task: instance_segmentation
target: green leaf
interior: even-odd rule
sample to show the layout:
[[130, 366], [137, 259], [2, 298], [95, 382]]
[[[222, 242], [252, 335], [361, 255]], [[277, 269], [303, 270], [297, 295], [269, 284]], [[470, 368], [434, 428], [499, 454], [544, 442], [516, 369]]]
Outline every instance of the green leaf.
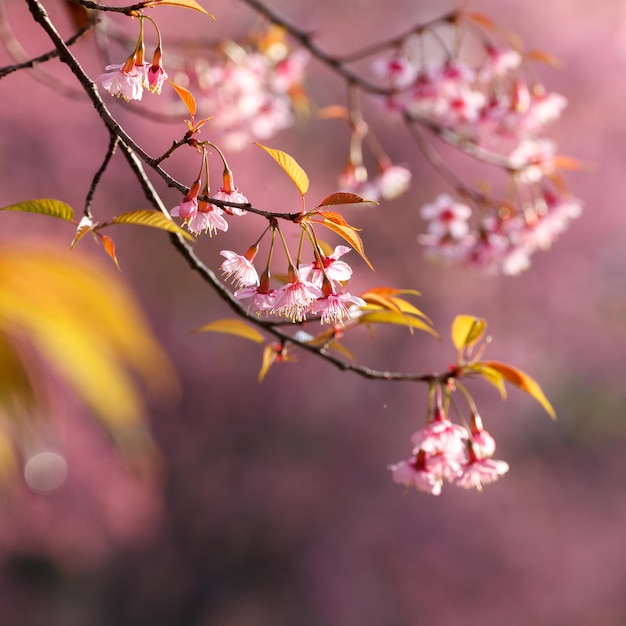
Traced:
[[234, 335], [247, 339], [260, 344], [265, 343], [263, 335], [258, 331], [239, 319], [220, 319], [195, 329], [192, 333], [209, 332], [215, 332]]
[[118, 224], [124, 223], [140, 225], [156, 228], [180, 235], [189, 240], [193, 240], [192, 236], [181, 228], [170, 218], [161, 212], [147, 209], [140, 210], [126, 213], [114, 217], [111, 223]]
[[[193, 121], [193, 119], [197, 110], [197, 106], [196, 101], [193, 95], [190, 91], [183, 87], [175, 83], [168, 78], [169, 83], [178, 95], [185, 105]], [[199, 128], [199, 126], [195, 129]]]
[[259, 143], [255, 144], [266, 151], [281, 167], [291, 179], [296, 186], [302, 196], [304, 196], [308, 190], [309, 186], [309, 180], [307, 175], [295, 159], [285, 152], [275, 149], [270, 148]]
[[552, 419], [556, 419], [556, 414], [553, 407], [544, 394], [538, 383], [532, 377], [515, 367], [499, 362], [489, 361], [482, 364], [500, 373], [506, 381], [512, 384], [530, 395], [539, 402]]
[[439, 337], [438, 333], [430, 326], [420, 319], [415, 317], [406, 315], [392, 311], [381, 310], [379, 311], [368, 311], [357, 318], [360, 324], [393, 324], [405, 326], [426, 332], [436, 337]]
[[457, 315], [453, 322], [451, 330], [452, 341], [459, 352], [466, 348], [470, 347], [476, 343], [482, 336], [488, 324], [484, 319], [468, 315]]
[[195, 10], [203, 13], [209, 16], [215, 20], [215, 18], [212, 14], [208, 13], [205, 9], [194, 0], [153, 0], [148, 2], [143, 6], [146, 8], [153, 8], [159, 6], [175, 6]]
[[356, 194], [347, 192], [336, 192], [325, 198], [322, 201], [316, 208], [324, 207], [324, 206], [352, 204], [369, 203], [378, 204], [370, 200], [367, 200]]
[[70, 221], [72, 221], [74, 216], [73, 209], [68, 205], [58, 200], [52, 199], [36, 199], [34, 200], [29, 200], [0, 208], [0, 210], [6, 210], [37, 213]]

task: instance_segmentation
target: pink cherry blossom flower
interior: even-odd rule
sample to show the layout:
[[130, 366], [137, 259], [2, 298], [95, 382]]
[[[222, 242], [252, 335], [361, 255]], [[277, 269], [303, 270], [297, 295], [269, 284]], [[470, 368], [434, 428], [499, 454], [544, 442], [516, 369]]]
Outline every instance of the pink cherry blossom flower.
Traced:
[[538, 182], [546, 175], [553, 173], [555, 169], [554, 161], [556, 145], [552, 141], [545, 139], [524, 139], [509, 156], [509, 167], [519, 170], [519, 175], [521, 180], [526, 183], [534, 183]]
[[254, 312], [258, 317], [262, 314], [267, 315], [274, 311], [278, 291], [271, 289], [262, 292], [260, 286], [252, 286], [239, 289], [234, 293], [234, 297], [239, 300], [245, 300], [251, 298], [248, 309]]
[[420, 461], [416, 460], [402, 461], [387, 468], [392, 471], [394, 482], [408, 486], [406, 487], [414, 486], [417, 490], [434, 495], [440, 495], [442, 486], [442, 477], [430, 471], [425, 461]]
[[390, 57], [376, 59], [372, 64], [372, 68], [377, 77], [383, 80], [388, 81], [391, 86], [400, 89], [408, 87], [417, 77], [418, 70], [415, 64], [400, 50], [395, 50]]
[[[322, 258], [324, 270], [327, 278], [331, 281], [331, 285], [335, 287], [349, 280], [352, 275], [353, 271], [349, 265], [343, 261], [339, 261], [340, 257], [349, 252], [351, 248], [339, 244], [330, 255]], [[313, 263], [301, 265], [299, 269], [299, 275], [302, 280], [310, 282], [321, 288], [323, 283], [324, 275], [318, 261], [314, 261]]]
[[237, 254], [228, 250], [223, 250], [219, 253], [227, 259], [221, 264], [221, 269], [224, 274], [240, 287], [259, 286], [259, 276], [253, 264], [245, 256]]
[[152, 93], [160, 94], [162, 89], [163, 84], [168, 77], [164, 69], [161, 65], [151, 65], [147, 71], [148, 87]]
[[[213, 197], [218, 200], [243, 204], [249, 204], [249, 201], [245, 195], [235, 188], [230, 191], [221, 188]], [[248, 212], [244, 209], [233, 207], [224, 207], [223, 210], [232, 215], [241, 216]]]
[[440, 236], [449, 236], [456, 240], [460, 240], [468, 234], [469, 228], [467, 221], [470, 217], [472, 213], [471, 208], [465, 204], [457, 201], [447, 194], [440, 194], [434, 202], [424, 205], [421, 209], [420, 213], [423, 218], [429, 221], [427, 229], [428, 233]]
[[178, 217], [186, 221], [193, 219], [196, 215], [198, 211], [198, 200], [196, 196], [190, 198], [185, 195], [179, 206], [175, 207], [170, 210], [170, 214], [173, 216]]
[[365, 306], [366, 302], [362, 298], [346, 293], [340, 293], [338, 294], [332, 293], [325, 297], [315, 300], [310, 307], [311, 312], [321, 314], [320, 322], [323, 324], [343, 324], [343, 320], [351, 317], [350, 306], [353, 305], [360, 307]]
[[312, 303], [323, 296], [321, 289], [312, 283], [297, 279], [292, 282], [285, 284], [277, 291], [274, 308], [276, 314], [288, 317], [293, 321], [304, 321], [306, 313]]
[[214, 206], [213, 210], [207, 211], [198, 211], [196, 215], [187, 222], [187, 226], [190, 232], [196, 235], [205, 232], [211, 237], [219, 230], [226, 232], [228, 229], [228, 223], [224, 218], [221, 210]]
[[453, 480], [456, 485], [466, 489], [475, 488], [482, 491], [482, 487], [495, 481], [503, 475], [509, 470], [509, 466], [505, 461], [488, 458], [476, 458], [461, 466], [461, 473]]
[[440, 409], [437, 409], [433, 420], [425, 427], [415, 432], [412, 437], [411, 440], [415, 447], [415, 451], [421, 450], [427, 453], [432, 454], [444, 453], [452, 456], [456, 455], [463, 454], [469, 434], [467, 430], [461, 426], [450, 421]]
[[381, 197], [386, 200], [391, 200], [405, 193], [409, 187], [412, 175], [410, 170], [405, 167], [398, 165], [390, 165], [385, 167], [379, 176], [375, 179], [374, 184], [377, 187]]
[[105, 66], [106, 73], [97, 76], [95, 80], [102, 84], [103, 88], [113, 96], [120, 97], [127, 101], [132, 100], [141, 100], [144, 88], [148, 85], [148, 81], [146, 68], [149, 64], [145, 63], [142, 65], [133, 65], [129, 72], [123, 69], [126, 64]]

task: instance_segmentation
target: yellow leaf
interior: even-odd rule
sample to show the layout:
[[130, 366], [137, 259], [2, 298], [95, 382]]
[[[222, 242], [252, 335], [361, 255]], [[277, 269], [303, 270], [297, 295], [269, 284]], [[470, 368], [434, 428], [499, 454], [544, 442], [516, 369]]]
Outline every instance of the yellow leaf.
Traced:
[[556, 414], [552, 406], [535, 380], [527, 374], [516, 368], [507, 364], [491, 361], [482, 364], [501, 374], [505, 380], [529, 394], [539, 402], [552, 419], [556, 419]]
[[124, 223], [140, 225], [156, 228], [181, 235], [189, 240], [193, 240], [192, 236], [181, 228], [170, 218], [161, 212], [155, 210], [144, 209], [126, 213], [114, 217], [111, 223], [118, 224]]
[[471, 365], [468, 369], [468, 371], [477, 373], [487, 381], [496, 387], [500, 393], [502, 400], [506, 399], [507, 395], [506, 388], [504, 384], [504, 377], [500, 372], [484, 363], [479, 362]]
[[451, 330], [452, 341], [459, 352], [466, 348], [470, 347], [476, 343], [482, 336], [488, 324], [484, 319], [468, 315], [458, 315], [453, 322]]
[[[357, 233], [357, 229], [346, 223], [342, 216], [336, 213], [327, 211], [317, 211], [312, 213], [308, 214], [309, 219], [314, 222], [322, 225], [328, 228], [340, 236], [352, 246], [360, 255], [371, 269], [375, 270], [365, 254], [362, 241], [360, 237]], [[323, 218], [320, 220], [312, 219], [315, 215]]]
[[33, 200], [29, 200], [0, 208], [0, 210], [7, 210], [37, 213], [70, 221], [73, 220], [73, 209], [68, 205], [58, 200], [52, 199], [37, 199]]
[[190, 9], [198, 11], [204, 13], [209, 16], [213, 19], [216, 19], [213, 15], [209, 13], [200, 5], [194, 0], [153, 0], [148, 2], [143, 6], [146, 8], [153, 8], [159, 6], [176, 6]]
[[192, 121], [194, 117], [197, 109], [196, 101], [192, 93], [185, 88], [175, 83], [168, 78], [168, 82], [173, 88], [181, 99], [189, 112], [192, 119]]
[[250, 340], [257, 343], [264, 343], [265, 341], [261, 333], [241, 320], [237, 319], [220, 319], [193, 330], [194, 333], [207, 332], [215, 332], [234, 335]]
[[[135, 450], [139, 444], [144, 451], [151, 447], [149, 434], [144, 419], [144, 405], [132, 373], [137, 372], [149, 386], [150, 392], [170, 401], [177, 391], [176, 377], [168, 359], [149, 331], [147, 322], [133, 298], [118, 278], [99, 266], [93, 265], [78, 253], [49, 248], [41, 241], [30, 247], [21, 240], [18, 247], [0, 246], [0, 329], [5, 333], [26, 338], [33, 354], [54, 371], [94, 414], [124, 451]], [[44, 375], [40, 367], [34, 373]]]
[[259, 143], [255, 144], [265, 150], [281, 167], [291, 179], [296, 186], [302, 196], [304, 196], [308, 190], [309, 186], [309, 180], [307, 175], [295, 159], [285, 152], [275, 149], [270, 148]]
[[417, 329], [428, 333], [436, 337], [439, 337], [438, 333], [430, 326], [419, 318], [408, 316], [392, 311], [369, 311], [357, 318], [360, 324], [393, 324], [406, 326], [410, 329]]
[[356, 194], [345, 192], [336, 192], [325, 198], [322, 201], [316, 208], [327, 206], [366, 203], [371, 203], [378, 204], [370, 200], [367, 200]]
[[263, 352], [261, 368], [258, 375], [258, 382], [262, 382], [272, 364], [273, 364], [277, 357], [277, 353], [274, 347], [270, 345], [266, 345]]

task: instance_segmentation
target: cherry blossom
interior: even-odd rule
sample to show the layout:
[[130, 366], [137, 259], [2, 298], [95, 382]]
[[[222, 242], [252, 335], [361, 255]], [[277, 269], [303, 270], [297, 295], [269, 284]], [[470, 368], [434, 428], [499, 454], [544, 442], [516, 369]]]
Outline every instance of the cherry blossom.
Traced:
[[306, 313], [313, 301], [322, 297], [322, 290], [313, 283], [296, 278], [293, 282], [287, 283], [280, 288], [277, 292], [274, 304], [274, 310], [277, 315], [283, 315], [290, 318], [293, 321], [302, 321], [306, 318]]
[[428, 233], [440, 236], [450, 236], [452, 239], [459, 240], [468, 234], [469, 228], [467, 221], [470, 217], [472, 213], [471, 208], [467, 205], [457, 201], [447, 194], [440, 194], [434, 202], [424, 205], [420, 211], [422, 218], [429, 221], [427, 229]]
[[105, 69], [107, 72], [96, 77], [95, 81], [101, 83], [104, 89], [114, 96], [119, 97], [127, 101], [132, 100], [141, 100], [143, 95], [143, 90], [147, 87], [148, 83], [147, 68], [150, 64], [144, 63], [141, 65], [133, 64], [130, 70], [123, 69], [128, 65], [128, 63], [117, 65], [108, 65]]
[[175, 217], [178, 217], [186, 221], [188, 221], [194, 218], [198, 212], [198, 201], [197, 196], [189, 197], [185, 195], [179, 206], [175, 207], [170, 210], [170, 214]]
[[224, 274], [240, 287], [250, 287], [259, 285], [259, 276], [254, 266], [249, 259], [242, 255], [240, 255], [228, 250], [222, 250], [220, 253], [226, 260], [222, 262], [221, 269]]
[[392, 471], [394, 482], [404, 485], [408, 487], [413, 486], [418, 490], [424, 492], [434, 495], [440, 495], [443, 482], [441, 476], [431, 471], [427, 465], [424, 459], [416, 460], [402, 461], [387, 468]]
[[346, 262], [338, 260], [352, 249], [342, 245], [338, 245], [329, 256], [322, 256], [323, 268], [323, 272], [317, 260], [309, 264], [302, 264], [299, 269], [299, 275], [302, 280], [308, 281], [321, 288], [324, 280], [324, 275], [330, 280], [332, 285], [336, 287], [349, 280], [353, 272], [352, 268]]
[[509, 465], [505, 461], [488, 458], [475, 458], [461, 467], [461, 472], [454, 480], [455, 485], [467, 489], [475, 488], [481, 491], [483, 486], [493, 482], [509, 471]]
[[261, 285], [242, 288], [234, 292], [234, 297], [239, 300], [251, 299], [248, 309], [259, 316], [262, 314], [267, 315], [274, 311], [278, 292], [274, 289], [264, 288], [261, 282]]
[[350, 306], [353, 305], [360, 307], [365, 306], [366, 302], [362, 298], [346, 293], [331, 293], [328, 296], [315, 300], [310, 307], [311, 312], [321, 314], [321, 324], [330, 323], [342, 324], [344, 319], [350, 318]]
[[[236, 188], [229, 191], [223, 188], [221, 188], [213, 197], [218, 200], [242, 204], [249, 204], [247, 197]], [[223, 210], [228, 213], [237, 216], [241, 216], [247, 213], [245, 209], [227, 206]]]

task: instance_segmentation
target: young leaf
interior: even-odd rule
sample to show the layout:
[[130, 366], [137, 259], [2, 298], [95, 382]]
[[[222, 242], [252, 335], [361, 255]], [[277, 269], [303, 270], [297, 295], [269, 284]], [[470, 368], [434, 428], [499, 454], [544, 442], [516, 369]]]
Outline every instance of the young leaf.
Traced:
[[527, 374], [512, 366], [499, 362], [489, 361], [482, 364], [501, 374], [505, 380], [529, 394], [539, 402], [552, 419], [556, 419], [556, 414], [552, 406], [535, 380]]
[[318, 211], [308, 215], [313, 216], [319, 216], [323, 219], [319, 220], [311, 220], [328, 228], [340, 236], [350, 244], [360, 255], [371, 269], [375, 270], [365, 254], [362, 241], [360, 237], [357, 233], [357, 229], [346, 223], [342, 216], [336, 213], [327, 211]]
[[58, 200], [52, 199], [37, 199], [33, 200], [29, 200], [0, 208], [0, 210], [7, 210], [37, 213], [70, 221], [73, 220], [73, 209], [68, 205]]
[[259, 383], [262, 382], [269, 369], [276, 359], [278, 355], [274, 347], [270, 345], [266, 345], [263, 352], [261, 369], [260, 370], [257, 378]]
[[482, 336], [487, 326], [485, 319], [467, 315], [458, 315], [453, 322], [451, 330], [452, 341], [459, 352], [466, 348], [470, 347], [476, 343]]
[[367, 311], [358, 318], [359, 324], [379, 324], [383, 323], [390, 324], [394, 324], [406, 326], [410, 329], [416, 329], [424, 331], [438, 338], [438, 333], [430, 326], [420, 319], [392, 311], [379, 311]]
[[502, 399], [505, 400], [507, 396], [506, 388], [504, 384], [504, 376], [498, 371], [482, 362], [478, 362], [471, 365], [467, 370], [471, 372], [475, 372], [484, 378], [488, 382], [495, 386], [500, 393]]
[[356, 204], [365, 203], [371, 203], [378, 204], [370, 200], [367, 200], [356, 194], [347, 192], [336, 192], [324, 198], [316, 208], [327, 206], [336, 205]]
[[75, 236], [70, 245], [70, 249], [74, 248], [80, 239], [82, 239], [86, 234], [94, 229], [94, 224], [90, 217], [86, 216], [83, 216], [80, 221], [77, 228]]
[[103, 245], [107, 254], [111, 257], [115, 264], [118, 270], [121, 271], [121, 268], [117, 259], [115, 251], [115, 245], [112, 239], [104, 235], [100, 235], [102, 240]]
[[252, 341], [258, 343], [264, 343], [264, 339], [261, 333], [244, 322], [238, 319], [221, 319], [210, 323], [194, 330], [193, 333], [208, 332], [216, 332], [238, 336]]
[[181, 235], [189, 240], [193, 240], [192, 236], [181, 228], [171, 219], [159, 211], [147, 209], [144, 209], [122, 214], [114, 217], [111, 223], [117, 224], [122, 223], [141, 225], [156, 228]]
[[470, 21], [488, 30], [495, 30], [495, 25], [492, 20], [483, 14], [475, 12], [465, 13], [464, 17]]
[[168, 78], [167, 80], [176, 92], [183, 102], [189, 112], [192, 119], [192, 121], [197, 111], [197, 107], [195, 99], [191, 92], [185, 88], [175, 83]]
[[259, 143], [255, 144], [265, 150], [281, 167], [291, 179], [296, 186], [302, 196], [304, 196], [308, 190], [309, 186], [309, 180], [307, 175], [295, 159], [285, 152], [275, 149], [270, 148]]
[[158, 6], [176, 6], [184, 8], [192, 9], [203, 13], [207, 15], [213, 19], [216, 19], [213, 15], [209, 13], [200, 5], [194, 0], [153, 0], [146, 3], [144, 7], [148, 8], [152, 8]]

